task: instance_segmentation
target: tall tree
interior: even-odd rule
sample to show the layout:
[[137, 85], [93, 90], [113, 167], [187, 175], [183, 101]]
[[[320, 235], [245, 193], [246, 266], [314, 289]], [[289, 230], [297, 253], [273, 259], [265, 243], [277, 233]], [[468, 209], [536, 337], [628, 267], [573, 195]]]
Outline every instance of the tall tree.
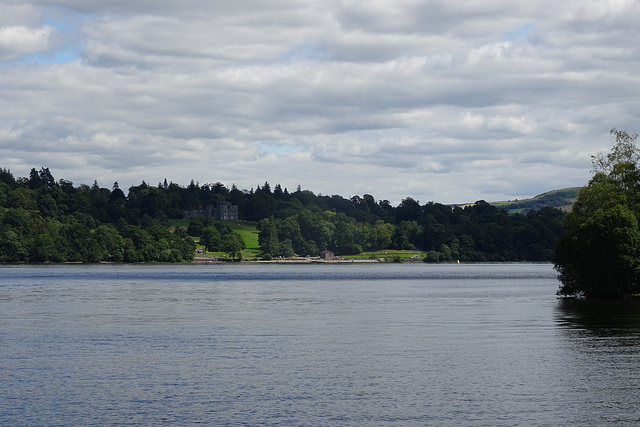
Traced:
[[221, 237], [220, 233], [216, 227], [212, 226], [208, 226], [203, 228], [200, 234], [200, 243], [204, 245], [206, 251], [214, 251], [219, 250], [221, 242]]
[[635, 145], [637, 136], [613, 129], [612, 133], [616, 142], [609, 155], [592, 157], [595, 175], [586, 187], [581, 190], [572, 211], [566, 219], [567, 233], [559, 240], [554, 256], [555, 268], [559, 271], [561, 284], [558, 294], [566, 296], [583, 296], [589, 298], [623, 298], [640, 292], [640, 232], [638, 228], [638, 187], [640, 183], [640, 177], [637, 172], [640, 153]]
[[246, 247], [245, 243], [240, 235], [234, 232], [224, 235], [223, 235], [221, 246], [222, 251], [228, 253], [230, 257], [234, 260], [238, 257], [239, 259], [242, 255], [242, 252]]
[[263, 256], [276, 256], [280, 255], [280, 243], [278, 237], [278, 232], [276, 226], [276, 220], [272, 218], [263, 218], [258, 224], [259, 235], [258, 239]]

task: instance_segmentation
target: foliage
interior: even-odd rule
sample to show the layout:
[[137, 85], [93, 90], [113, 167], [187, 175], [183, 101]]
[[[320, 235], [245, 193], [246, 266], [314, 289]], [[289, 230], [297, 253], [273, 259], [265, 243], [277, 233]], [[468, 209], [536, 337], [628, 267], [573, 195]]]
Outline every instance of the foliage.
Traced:
[[635, 144], [638, 136], [614, 129], [611, 132], [616, 142], [609, 155], [593, 156], [594, 175], [586, 187], [582, 188], [572, 211], [566, 218], [567, 233], [559, 240], [554, 257], [555, 267], [560, 274], [561, 286], [558, 293], [564, 296], [583, 296], [589, 298], [624, 298], [640, 292], [640, 233], [638, 226], [640, 176], [638, 172], [639, 151]]
[[[396, 224], [385, 223], [381, 220], [372, 223], [360, 223], [340, 212], [314, 212], [306, 208], [283, 219], [272, 217], [261, 220], [258, 227], [263, 255], [283, 256], [280, 244], [285, 240], [290, 241], [294, 252], [299, 255], [317, 255], [320, 251], [328, 249], [339, 255], [352, 255], [364, 251], [375, 251], [383, 249], [410, 250], [419, 248], [427, 252], [432, 251], [438, 253], [437, 258], [434, 254], [428, 259], [436, 262], [461, 260], [468, 261], [543, 261], [552, 259], [554, 245], [563, 230], [563, 213], [551, 207], [526, 214], [508, 215], [506, 211], [498, 209], [480, 200], [475, 204], [464, 209], [430, 203], [419, 208], [422, 213], [413, 215], [411, 220], [402, 219]], [[406, 212], [400, 218], [409, 217]]]
[[48, 168], [43, 168], [39, 171], [33, 168], [28, 178], [14, 179], [9, 170], [0, 170], [0, 203], [0, 262], [18, 263], [23, 262], [146, 262], [151, 261], [174, 262], [193, 260], [195, 245], [180, 228], [174, 233], [169, 232], [161, 214], [153, 217], [143, 213], [151, 210], [132, 211], [122, 191], [114, 185], [114, 192], [100, 187], [96, 183], [91, 187], [84, 185], [74, 188], [70, 181], [60, 180], [57, 184]]
[[240, 235], [234, 232], [226, 234], [222, 239], [221, 246], [222, 251], [227, 252], [233, 261], [236, 257], [241, 258], [241, 253], [246, 247], [244, 241]]
[[205, 251], [219, 251], [221, 246], [222, 238], [221, 234], [216, 227], [212, 226], [208, 226], [203, 229], [200, 235], [200, 243], [205, 246]]
[[[550, 260], [554, 246], [562, 230], [563, 212], [548, 208], [514, 216], [481, 200], [464, 208], [448, 206], [432, 202], [422, 205], [416, 200], [407, 197], [396, 208], [387, 200], [376, 201], [370, 194], [345, 198], [338, 195], [324, 196], [299, 188], [291, 192], [279, 185], [271, 186], [267, 181], [250, 190], [228, 189], [220, 183], [201, 185], [193, 181], [186, 187], [165, 180], [154, 187], [144, 182], [123, 191], [116, 182], [108, 189], [97, 184], [75, 186], [68, 180], [55, 181], [49, 168], [33, 169], [28, 178], [15, 179], [9, 170], [0, 168], [0, 262], [179, 262], [193, 259], [195, 248], [194, 238], [209, 251], [227, 251], [233, 259], [242, 254], [261, 257], [316, 256], [323, 250], [330, 250], [339, 255], [351, 255], [366, 251], [419, 249], [431, 253], [430, 261], [493, 261]], [[216, 221], [205, 217], [183, 221], [185, 210], [207, 210], [223, 199], [238, 206], [242, 222]], [[225, 238], [233, 232], [242, 237]]]

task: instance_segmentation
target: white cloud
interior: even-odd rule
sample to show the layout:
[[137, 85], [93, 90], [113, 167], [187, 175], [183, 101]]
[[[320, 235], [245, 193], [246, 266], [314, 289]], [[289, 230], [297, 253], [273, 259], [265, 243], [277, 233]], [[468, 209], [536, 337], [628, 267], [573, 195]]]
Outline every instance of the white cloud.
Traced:
[[[56, 0], [25, 2], [0, 1], [8, 13], [0, 18], [0, 155], [16, 175], [26, 175], [31, 167], [50, 167], [55, 176], [78, 182], [119, 183], [123, 186], [166, 179], [186, 185], [189, 181], [234, 183], [245, 189], [267, 181], [292, 188], [299, 185], [320, 193], [350, 195], [364, 192], [396, 202], [407, 196], [423, 201], [455, 202], [528, 196], [559, 187], [585, 184], [589, 177], [590, 155], [610, 148], [609, 128], [635, 130], [640, 109], [640, 78], [634, 70], [640, 58], [635, 29], [640, 13], [637, 2], [588, 0], [562, 2], [456, 1], [272, 1], [138, 1]], [[20, 62], [29, 55], [54, 54], [66, 48], [76, 56], [64, 63]]]
[[14, 59], [18, 59], [26, 55], [29, 55], [48, 50], [51, 45], [52, 37], [55, 32], [54, 28], [50, 26], [46, 26], [38, 28], [30, 28], [23, 26], [4, 26], [0, 28], [0, 61], [5, 61]]

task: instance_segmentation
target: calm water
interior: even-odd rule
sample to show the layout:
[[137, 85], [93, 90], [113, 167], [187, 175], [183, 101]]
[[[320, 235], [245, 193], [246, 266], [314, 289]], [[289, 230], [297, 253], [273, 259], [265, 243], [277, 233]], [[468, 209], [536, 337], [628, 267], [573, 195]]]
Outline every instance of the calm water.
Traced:
[[0, 425], [14, 426], [29, 425], [349, 425], [630, 425], [640, 423], [640, 307], [637, 302], [597, 305], [556, 299], [557, 279], [551, 265], [523, 264], [489, 265], [418, 265], [62, 266], [58, 267], [0, 267]]

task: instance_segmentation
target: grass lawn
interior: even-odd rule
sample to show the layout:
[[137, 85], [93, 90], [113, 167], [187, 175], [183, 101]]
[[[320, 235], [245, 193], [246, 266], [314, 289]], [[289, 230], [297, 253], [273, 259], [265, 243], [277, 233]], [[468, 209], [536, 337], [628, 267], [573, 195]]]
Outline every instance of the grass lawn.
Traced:
[[417, 258], [421, 258], [425, 255], [422, 251], [414, 250], [394, 250], [389, 249], [385, 250], [370, 252], [363, 252], [357, 255], [353, 255], [345, 256], [345, 258], [363, 259], [376, 258]]
[[228, 221], [229, 224], [233, 231], [240, 235], [245, 243], [246, 247], [242, 254], [244, 259], [254, 259], [258, 257], [260, 253], [260, 249], [258, 241], [258, 236], [259, 232], [256, 229], [256, 223], [247, 221]]
[[[258, 232], [256, 228], [257, 223], [250, 221], [228, 221], [216, 220], [212, 222], [215, 223], [219, 222], [229, 226], [232, 230], [240, 235], [245, 243], [246, 248], [242, 253], [243, 259], [255, 259], [259, 257], [260, 251], [258, 240]], [[189, 223], [189, 220], [171, 219], [169, 221], [171, 227], [188, 227]], [[205, 255], [208, 256], [215, 256], [221, 258], [226, 258], [227, 254], [223, 252], [210, 252]], [[200, 237], [192, 237], [197, 244]], [[204, 246], [198, 244], [198, 249], [204, 249]], [[195, 255], [198, 256], [205, 256], [203, 255]]]

